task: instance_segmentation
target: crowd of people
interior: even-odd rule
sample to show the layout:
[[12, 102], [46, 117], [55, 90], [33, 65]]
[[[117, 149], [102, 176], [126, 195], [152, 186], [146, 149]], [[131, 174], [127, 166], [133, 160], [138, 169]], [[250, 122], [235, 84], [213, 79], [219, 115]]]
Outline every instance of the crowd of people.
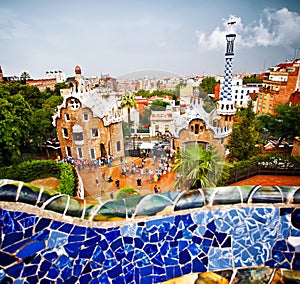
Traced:
[[142, 186], [148, 183], [147, 190], [149, 189], [149, 184], [153, 184], [152, 190], [156, 193], [160, 193], [161, 189], [159, 185], [161, 179], [165, 176], [167, 177], [172, 170], [172, 163], [173, 157], [168, 148], [158, 147], [157, 148], [147, 152], [147, 156], [142, 150], [140, 158], [128, 157], [121, 157], [114, 161], [114, 157], [110, 155], [93, 160], [83, 159], [74, 159], [73, 157], [67, 156], [62, 159], [58, 159], [58, 162], [68, 163], [76, 167], [78, 171], [87, 170], [94, 173], [94, 186], [100, 190], [102, 196], [108, 187], [110, 192], [113, 187], [104, 184], [110, 183], [114, 184], [114, 188], [118, 189], [127, 186], [132, 186], [141, 189], [146, 189]]

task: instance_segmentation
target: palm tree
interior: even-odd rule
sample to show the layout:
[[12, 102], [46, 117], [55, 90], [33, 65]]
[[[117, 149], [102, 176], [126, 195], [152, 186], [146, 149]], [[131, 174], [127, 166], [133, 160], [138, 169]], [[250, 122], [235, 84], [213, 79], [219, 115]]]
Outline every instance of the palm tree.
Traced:
[[27, 79], [30, 79], [30, 76], [28, 72], [24, 71], [20, 76], [20, 81], [24, 83], [26, 83]]
[[134, 94], [133, 94], [128, 93], [121, 97], [121, 102], [120, 106], [123, 108], [127, 108], [128, 114], [128, 124], [129, 126], [131, 121], [130, 116], [130, 110], [131, 108], [135, 108], [137, 105]]
[[229, 165], [223, 161], [224, 160], [214, 147], [210, 150], [206, 150], [201, 146], [197, 144], [193, 144], [188, 146], [184, 151], [179, 151], [177, 157], [177, 162], [173, 169], [180, 174], [179, 177], [175, 183], [175, 188], [182, 188], [182, 187], [187, 189], [194, 188], [213, 187], [217, 186], [218, 180], [228, 174]]

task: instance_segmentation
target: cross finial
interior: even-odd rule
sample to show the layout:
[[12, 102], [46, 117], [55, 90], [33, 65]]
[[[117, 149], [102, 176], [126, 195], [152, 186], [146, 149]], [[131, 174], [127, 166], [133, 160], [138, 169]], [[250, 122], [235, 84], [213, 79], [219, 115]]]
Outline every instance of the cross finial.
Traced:
[[227, 24], [231, 26], [235, 24], [236, 22], [234, 18], [232, 16], [229, 20], [229, 22]]

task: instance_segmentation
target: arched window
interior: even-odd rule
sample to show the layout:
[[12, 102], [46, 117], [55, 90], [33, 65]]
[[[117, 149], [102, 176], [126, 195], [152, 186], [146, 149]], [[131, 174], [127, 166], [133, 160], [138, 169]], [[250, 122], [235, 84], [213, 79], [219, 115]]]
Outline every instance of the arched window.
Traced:
[[84, 139], [83, 130], [81, 126], [79, 125], [74, 125], [73, 128], [73, 137], [75, 145], [83, 145], [84, 143]]

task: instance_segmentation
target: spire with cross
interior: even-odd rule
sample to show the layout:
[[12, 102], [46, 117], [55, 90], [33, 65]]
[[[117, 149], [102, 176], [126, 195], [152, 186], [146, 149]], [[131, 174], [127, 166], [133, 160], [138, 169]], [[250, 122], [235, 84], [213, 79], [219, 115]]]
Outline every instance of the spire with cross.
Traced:
[[[232, 84], [232, 63], [234, 55], [234, 41], [237, 35], [232, 32], [226, 35], [227, 46], [225, 56], [225, 71], [224, 82], [222, 86], [218, 108], [217, 110], [219, 114], [224, 115], [234, 115], [236, 111], [235, 107], [234, 106], [234, 102], [232, 99], [232, 92], [231, 88]], [[230, 21], [229, 19], [228, 25], [230, 25], [232, 31], [232, 26], [237, 22], [231, 17]]]

